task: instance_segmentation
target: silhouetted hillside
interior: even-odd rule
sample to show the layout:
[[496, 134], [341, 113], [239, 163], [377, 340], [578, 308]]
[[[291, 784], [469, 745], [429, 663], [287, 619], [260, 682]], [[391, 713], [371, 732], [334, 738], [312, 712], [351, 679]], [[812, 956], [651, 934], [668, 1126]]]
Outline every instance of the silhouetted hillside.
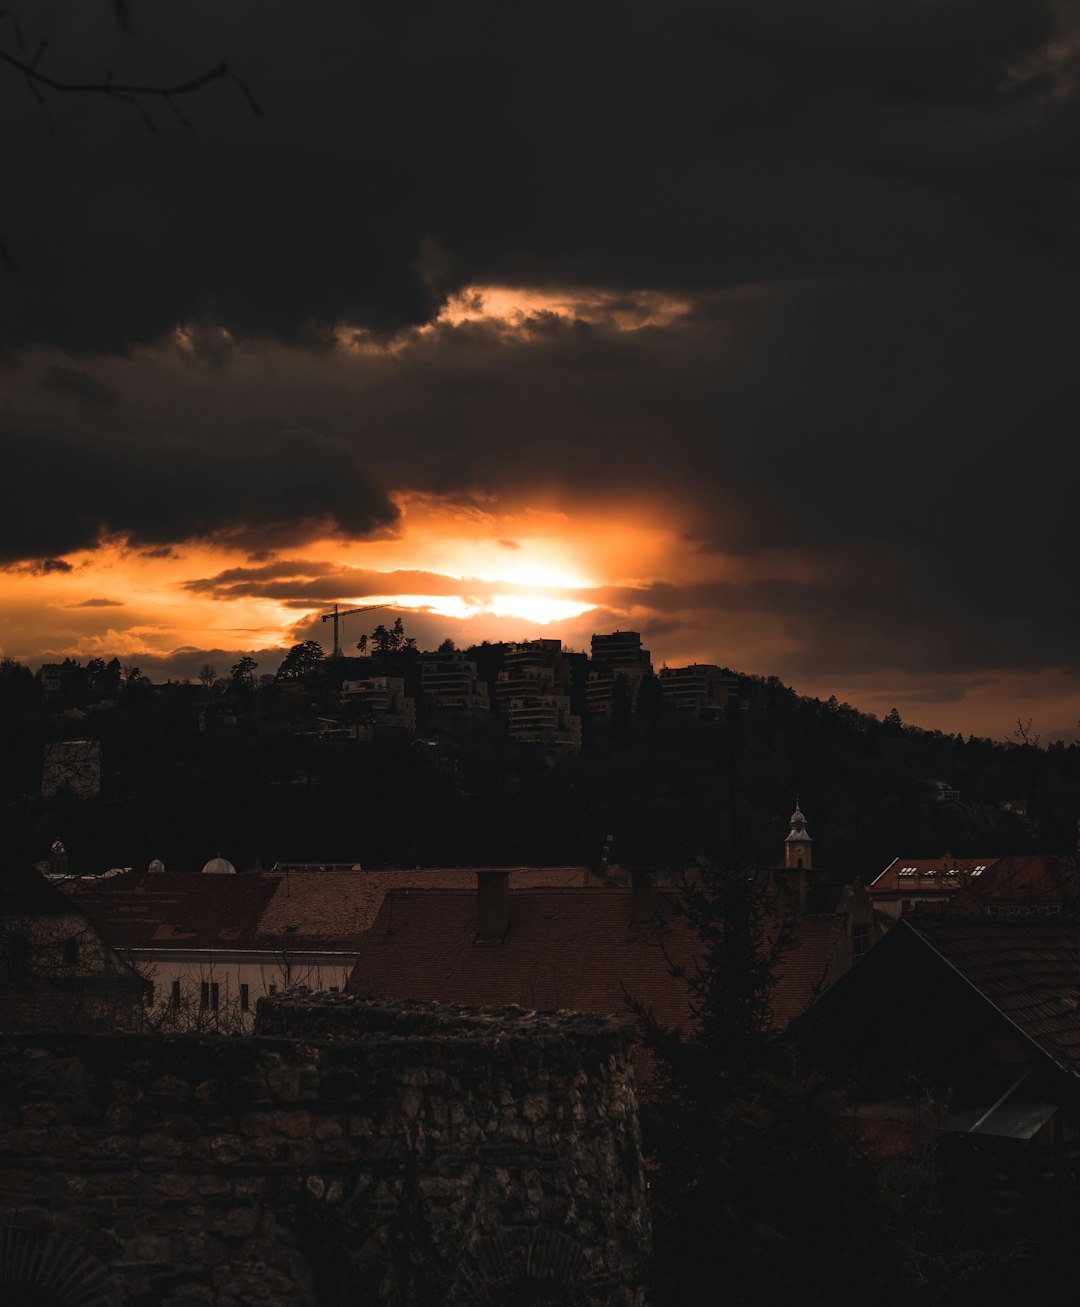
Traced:
[[[12, 854], [39, 859], [57, 838], [66, 844], [73, 870], [94, 871], [162, 858], [170, 870], [196, 869], [220, 849], [241, 868], [260, 861], [357, 861], [367, 866], [594, 862], [611, 834], [614, 860], [678, 871], [700, 854], [738, 864], [773, 865], [797, 794], [808, 817], [818, 866], [868, 879], [896, 855], [987, 854], [1065, 848], [1075, 840], [1080, 784], [1080, 748], [967, 738], [904, 726], [893, 713], [883, 722], [843, 704], [800, 697], [774, 678], [737, 677], [738, 694], [714, 721], [673, 712], [644, 693], [637, 710], [586, 721], [581, 756], [555, 760], [505, 739], [493, 718], [421, 718], [419, 732], [379, 731], [369, 740], [349, 738], [338, 694], [339, 672], [269, 684], [238, 678], [209, 685], [152, 685], [135, 675], [104, 700], [87, 690], [44, 695], [39, 678], [8, 661], [0, 673], [0, 722], [5, 742], [0, 777], [0, 833]], [[42, 798], [42, 761], [48, 744], [78, 738], [100, 743], [100, 794], [86, 799], [54, 774], [51, 797]]]

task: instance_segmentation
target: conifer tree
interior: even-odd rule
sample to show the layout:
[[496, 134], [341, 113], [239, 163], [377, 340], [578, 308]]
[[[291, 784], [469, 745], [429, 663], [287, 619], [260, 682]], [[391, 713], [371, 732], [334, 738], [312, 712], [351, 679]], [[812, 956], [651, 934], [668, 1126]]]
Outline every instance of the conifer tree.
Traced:
[[708, 868], [685, 893], [683, 906], [702, 939], [697, 965], [686, 974], [694, 1026], [689, 1034], [659, 1024], [644, 1005], [629, 998], [644, 1041], [656, 1063], [656, 1084], [642, 1111], [645, 1146], [653, 1171], [654, 1272], [650, 1298], [653, 1307], [700, 1301], [704, 1287], [723, 1285], [723, 1300], [734, 1307], [796, 1298], [803, 1304], [865, 1303], [868, 1292], [889, 1302], [888, 1276], [872, 1170], [858, 1155], [842, 1098], [818, 1078], [801, 1075], [793, 1046], [773, 1030], [770, 1006], [779, 962], [789, 942], [770, 917], [768, 899], [758, 880], [742, 872]]

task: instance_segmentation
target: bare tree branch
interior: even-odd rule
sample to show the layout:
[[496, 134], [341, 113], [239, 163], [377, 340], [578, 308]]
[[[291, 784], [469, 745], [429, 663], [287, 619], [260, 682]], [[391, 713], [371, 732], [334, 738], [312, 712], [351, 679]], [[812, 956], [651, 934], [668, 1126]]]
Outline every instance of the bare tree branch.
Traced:
[[[0, 48], [0, 60], [22, 74], [35, 98], [49, 112], [42, 92], [43, 88], [57, 93], [97, 95], [136, 104], [149, 131], [156, 130], [142, 100], [162, 100], [175, 112], [174, 97], [192, 94], [213, 83], [221, 81], [230, 83], [238, 89], [254, 115], [262, 116], [262, 110], [247, 84], [234, 73], [224, 62], [194, 77], [170, 85], [158, 86], [136, 83], [114, 83], [109, 72], [102, 80], [94, 82], [76, 82], [53, 77], [41, 71], [39, 65], [48, 47], [48, 41], [43, 39], [32, 58], [27, 60]], [[17, 40], [22, 49], [21, 32], [16, 25]]]
[[[48, 38], [42, 38], [31, 58], [22, 57], [26, 47], [23, 30], [17, 16], [9, 11], [0, 9], [0, 24], [10, 23], [18, 54], [0, 48], [0, 61], [22, 75], [30, 93], [44, 114], [49, 138], [55, 137], [55, 120], [45, 92], [98, 96], [130, 105], [138, 114], [150, 134], [156, 134], [158, 129], [147, 103], [161, 102], [187, 131], [194, 132], [194, 127], [177, 102], [177, 98], [195, 93], [216, 82], [228, 82], [239, 91], [253, 114], [263, 116], [262, 110], [248, 85], [223, 62], [192, 78], [169, 85], [113, 82], [112, 71], [107, 71], [103, 79], [95, 82], [76, 82], [50, 76], [42, 71], [40, 66], [49, 46]], [[134, 36], [135, 30], [127, 0], [113, 0], [114, 18], [126, 35]], [[0, 264], [9, 275], [16, 272], [16, 262], [0, 236]]]
[[0, 21], [6, 20], [10, 22], [14, 32], [17, 45], [20, 50], [26, 49], [21, 26], [17, 17], [9, 11], [4, 10], [0, 10]]
[[113, 0], [113, 9], [117, 24], [126, 35], [134, 37], [135, 31], [127, 0]]

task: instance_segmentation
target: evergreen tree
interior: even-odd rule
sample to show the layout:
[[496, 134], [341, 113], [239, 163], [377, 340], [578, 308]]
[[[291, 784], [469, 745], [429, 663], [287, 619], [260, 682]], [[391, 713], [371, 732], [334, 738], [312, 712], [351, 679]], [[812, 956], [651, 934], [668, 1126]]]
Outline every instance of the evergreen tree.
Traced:
[[724, 1284], [724, 1301], [738, 1307], [796, 1298], [804, 1304], [863, 1303], [869, 1293], [888, 1301], [888, 1276], [872, 1170], [858, 1157], [841, 1098], [819, 1078], [800, 1076], [794, 1050], [771, 1029], [770, 1003], [778, 962], [787, 942], [769, 917], [767, 900], [755, 880], [743, 873], [709, 868], [685, 894], [684, 908], [701, 936], [703, 951], [687, 978], [694, 1029], [688, 1034], [659, 1024], [643, 1004], [630, 1002], [656, 1066], [656, 1095], [642, 1106], [645, 1147], [653, 1166], [654, 1273], [650, 1301], [656, 1307], [699, 1301], [706, 1286]]
[[277, 680], [295, 680], [304, 679], [320, 668], [325, 656], [322, 646], [316, 640], [307, 640], [292, 646], [275, 675]]

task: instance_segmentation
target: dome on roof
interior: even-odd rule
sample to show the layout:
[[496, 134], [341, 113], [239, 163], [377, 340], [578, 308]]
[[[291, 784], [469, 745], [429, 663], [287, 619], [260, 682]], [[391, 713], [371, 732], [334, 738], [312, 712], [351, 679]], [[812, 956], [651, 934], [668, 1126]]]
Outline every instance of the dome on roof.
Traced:
[[233, 864], [219, 855], [206, 863], [202, 869], [202, 874], [221, 875], [236, 875], [236, 870]]
[[149, 863], [148, 870], [148, 874], [160, 874], [164, 873], [165, 869], [163, 862], [159, 859], [156, 858]]

